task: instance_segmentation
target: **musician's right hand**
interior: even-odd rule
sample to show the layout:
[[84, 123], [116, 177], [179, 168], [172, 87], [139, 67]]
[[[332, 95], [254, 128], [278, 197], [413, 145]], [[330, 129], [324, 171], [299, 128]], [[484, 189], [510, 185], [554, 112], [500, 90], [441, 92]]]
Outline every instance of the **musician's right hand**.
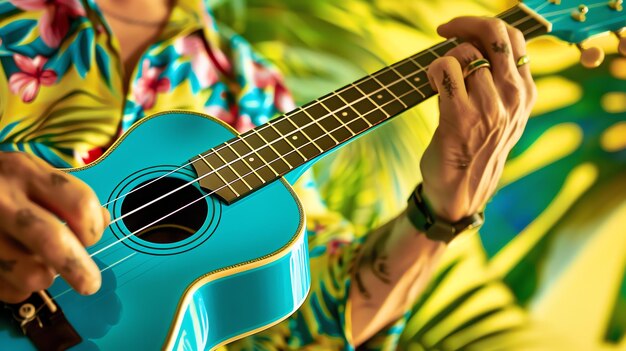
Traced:
[[25, 153], [15, 152], [8, 153], [0, 152], [0, 301], [15, 303], [25, 300], [32, 293], [49, 287], [58, 273], [76, 290], [82, 294], [94, 294], [101, 286], [101, 276], [98, 268], [86, 251], [84, 247], [97, 243], [109, 221], [109, 212], [102, 208], [95, 194], [85, 183], [74, 177], [50, 166], [43, 161]]

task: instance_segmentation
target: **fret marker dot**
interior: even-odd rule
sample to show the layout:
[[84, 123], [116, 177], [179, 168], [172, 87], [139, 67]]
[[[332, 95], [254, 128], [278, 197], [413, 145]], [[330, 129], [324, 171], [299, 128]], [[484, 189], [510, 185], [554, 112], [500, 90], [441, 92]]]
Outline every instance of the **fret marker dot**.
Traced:
[[292, 140], [297, 140], [298, 138], [297, 134], [296, 136], [295, 134], [293, 137], [292, 135]]
[[384, 97], [380, 94], [378, 95], [377, 96], [378, 99], [382, 99]]
[[342, 112], [342, 116], [348, 116], [348, 112]]
[[254, 161], [254, 159], [255, 158], [251, 157], [249, 159], [250, 162]]
[[417, 82], [419, 82], [421, 79], [418, 77], [414, 77], [413, 80]]

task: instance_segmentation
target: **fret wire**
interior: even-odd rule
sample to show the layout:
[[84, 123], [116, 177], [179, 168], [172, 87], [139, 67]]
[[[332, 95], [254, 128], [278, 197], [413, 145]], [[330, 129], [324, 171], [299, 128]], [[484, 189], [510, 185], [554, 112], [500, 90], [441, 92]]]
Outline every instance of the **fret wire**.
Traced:
[[[424, 72], [427, 74], [426, 68], [422, 67], [419, 63], [415, 61], [413, 57], [410, 57], [406, 59], [406, 62], [409, 62], [418, 67], [418, 69], [417, 73], [412, 76], [415, 76], [420, 73]], [[421, 88], [417, 88], [416, 86], [411, 83], [411, 85], [415, 87], [418, 92], [422, 95], [422, 98], [426, 98], [426, 94], [424, 94], [421, 90]], [[409, 79], [406, 79], [407, 82], [413, 82]], [[423, 84], [422, 86], [419, 87], [423, 87]]]
[[[282, 136], [282, 137], [278, 139], [282, 139], [286, 141], [291, 147], [295, 149], [300, 156], [305, 160], [303, 161], [308, 161], [308, 158], [303, 155], [292, 143], [286, 136], [283, 136], [282, 135], [281, 132], [276, 129], [272, 123], [271, 121], [270, 123], [269, 123], [273, 130], [281, 136]], [[303, 130], [300, 127], [299, 131], [304, 135], [305, 134]]]
[[[362, 93], [363, 97], [356, 100], [351, 103], [353, 104], [367, 98], [373, 103], [376, 108], [385, 114], [386, 118], [391, 117], [386, 111], [382, 109], [380, 105], [371, 99], [371, 96], [382, 91], [386, 89], [382, 83], [378, 82], [381, 87], [370, 94], [367, 94], [361, 90], [355, 83], [350, 84]], [[329, 113], [319, 118], [321, 121], [321, 118], [327, 118], [330, 116], [334, 118], [344, 127], [349, 130], [354, 137], [357, 134], [345, 123], [340, 119], [329, 109], [324, 105], [319, 103], [324, 101], [319, 99], [314, 101], [317, 103]], [[282, 155], [272, 146], [273, 142], [269, 142], [260, 134], [255, 130], [257, 129], [252, 129], [251, 132], [253, 131], [270, 146], [275, 153], [280, 156], [280, 157], [289, 167], [293, 169], [294, 167], [282, 157]], [[272, 129], [274, 129], [282, 137], [279, 139], [284, 139], [288, 141], [287, 136], [291, 135], [294, 132], [283, 135], [272, 125]], [[411, 77], [422, 72], [426, 72], [424, 68], [415, 72], [406, 77]], [[317, 123], [316, 119], [313, 119], [313, 122], [307, 124], [301, 127], [294, 131], [303, 130], [301, 129], [308, 126], [313, 123]], [[304, 158], [305, 162], [307, 159], [302, 153], [289, 142], [289, 144]], [[428, 84], [424, 84], [417, 88], [420, 94], [424, 95], [420, 89]], [[394, 84], [405, 78], [403, 76], [402, 78], [391, 83], [390, 85]], [[368, 113], [362, 116], [357, 113], [358, 118], [362, 118], [370, 113]], [[328, 133], [332, 133], [342, 127], [338, 127]], [[337, 93], [343, 91], [346, 87], [335, 92]], [[386, 103], [381, 106], [386, 106], [388, 103], [393, 102], [393, 100]], [[391, 95], [395, 97], [395, 100], [400, 100], [392, 94]], [[306, 111], [306, 106], [301, 109]], [[446, 42], [438, 44], [438, 46], [443, 44]], [[286, 114], [284, 118], [289, 118]], [[401, 100], [402, 105], [406, 106]], [[354, 119], [347, 123], [355, 121]], [[407, 95], [406, 93], [401, 96]], [[273, 121], [274, 123], [277, 121]]]
[[[351, 103], [349, 103], [342, 97], [337, 93], [333, 93], [346, 104], [346, 106], [350, 108], [357, 117], [360, 117], [360, 115], [358, 111], [356, 111], [356, 110]], [[368, 125], [370, 127], [372, 127], [372, 124], [368, 121], [366, 119], [362, 118]]]
[[[522, 23], [529, 19], [535, 19], [526, 13], [516, 6], [500, 14], [498, 18], [505, 20], [506, 15], [507, 16], [512, 14], [510, 13], [521, 12], [527, 16], [520, 22]], [[423, 52], [419, 52], [414, 55], [396, 63], [393, 65], [399, 64], [411, 59], [411, 60], [423, 55]], [[457, 38], [453, 38], [446, 41], [437, 44], [429, 49], [435, 49], [450, 42], [455, 42]], [[350, 84], [335, 91], [338, 93], [352, 86], [358, 89], [362, 94], [367, 95], [353, 83]], [[530, 30], [533, 31], [541, 28], [544, 25], [539, 25]], [[324, 99], [328, 97], [324, 97], [314, 101], [317, 103], [323, 102], [323, 98]], [[371, 75], [365, 77], [365, 79], [369, 79], [373, 75], [374, 75], [380, 72], [376, 72]], [[422, 67], [423, 70], [425, 70], [422, 66], [415, 62], [414, 62], [418, 67]], [[261, 126], [260, 131], [268, 127], [266, 126]], [[259, 133], [255, 131], [255, 133]]]
[[[406, 93], [401, 95], [401, 97], [406, 96], [406, 95], [411, 93], [412, 92], [408, 92]], [[426, 83], [420, 86], [420, 88], [421, 88], [431, 83]], [[339, 127], [330, 132], [332, 132], [337, 130], [342, 127]], [[394, 102], [392, 101], [388, 102], [386, 103], [388, 104]], [[368, 114], [374, 111], [375, 110], [373, 110], [368, 113]], [[290, 151], [288, 152], [290, 153], [294, 151], [294, 150]], [[357, 119], [354, 119], [349, 122], [351, 122]], [[324, 136], [321, 136], [316, 139], [318, 139]], [[542, 24], [541, 26], [543, 26]]]
[[417, 89], [417, 88], [410, 80], [406, 79], [406, 77], [396, 70], [393, 66], [393, 65], [388, 67], [396, 74], [400, 77], [408, 84], [421, 94], [422, 98], [426, 98], [425, 94], [422, 93], [421, 90]]
[[[241, 137], [242, 136], [237, 136], [238, 140], [240, 140], [250, 148], [255, 155], [264, 162], [266, 166], [271, 169], [273, 173], [277, 176], [281, 175], [259, 154], [258, 153], [255, 148], [250, 145], [245, 138]], [[246, 157], [251, 154], [249, 153], [241, 157]]]
[[[289, 121], [295, 128], [296, 126], [296, 130], [300, 130], [301, 134], [305, 136], [308, 140], [312, 141], [310, 137], [305, 133], [303, 129], [298, 126], [287, 116], [285, 119]], [[325, 151], [321, 148], [315, 143], [312, 144], [322, 153]], [[308, 127], [308, 124], [307, 125]], [[306, 158], [305, 159], [306, 161]]]
[[442, 57], [440, 56], [442, 55], [439, 55], [436, 51], [431, 48], [430, 47], [427, 51], [431, 52], [433, 54], [438, 58]]
[[[370, 98], [371, 96], [381, 91], [381, 89], [379, 89], [374, 92], [370, 94], [366, 94], [358, 87], [353, 83], [336, 91], [334, 94], [338, 94], [351, 86], [355, 87], [358, 90], [373, 103], [377, 106], [378, 104]], [[456, 42], [456, 38], [453, 38], [435, 45], [427, 50], [434, 54], [434, 55], [439, 56], [436, 52], [432, 51], [437, 48], [452, 42], [452, 43]], [[421, 69], [421, 70], [426, 71], [426, 68], [423, 67], [418, 63], [412, 60], [424, 54], [421, 52], [395, 64], [399, 64], [404, 62], [409, 59]], [[504, 17], [508, 15], [507, 12], [515, 13], [516, 12], [523, 12], [519, 7], [515, 7], [503, 13]], [[321, 98], [316, 100], [315, 103], [320, 104], [326, 99], [332, 96], [334, 96], [330, 93], [329, 96]], [[374, 78], [378, 74], [385, 72], [381, 70], [365, 78], [368, 79]], [[346, 125], [340, 120], [339, 120], [351, 133], [355, 134], [353, 130]], [[376, 79], [375, 80], [384, 88], [386, 87]], [[324, 106], [321, 106], [329, 112], [333, 112]], [[425, 95], [419, 90], [417, 91], [422, 95]], [[384, 112], [388, 117], [388, 114], [383, 110], [380, 111]], [[337, 95], [340, 98], [345, 101], [341, 96]], [[362, 100], [360, 99], [353, 102], [353, 103]], [[401, 103], [406, 107], [406, 106], [402, 101]], [[306, 111], [306, 108], [301, 109]], [[420, 73], [419, 71], [415, 73]]]
[[[420, 86], [420, 88], [421, 88], [431, 83], [426, 83]], [[412, 92], [408, 92], [402, 95], [401, 96], [401, 97], [406, 96], [406, 95], [411, 93]], [[385, 104], [385, 105], [393, 102], [394, 101], [390, 101]], [[337, 130], [342, 127], [339, 127], [334, 130], [333, 131]], [[357, 119], [356, 118], [350, 121], [351, 122]], [[374, 111], [375, 110], [373, 110], [368, 113], [368, 114]], [[537, 28], [533, 29], [534, 30]], [[294, 151], [289, 151], [292, 152]], [[540, 26], [542, 26], [541, 24]], [[366, 113], [365, 115], [367, 115]]]
[[[401, 95], [401, 97], [405, 96], [408, 94], [410, 94], [410, 92], [408, 92], [406, 93]], [[384, 106], [390, 103], [393, 103], [393, 101], [390, 101], [383, 105]], [[341, 126], [331, 131], [332, 132], [337, 130], [342, 127]], [[275, 160], [282, 159], [282, 157], [279, 153], [278, 156], [280, 157]], [[424, 85], [420, 86], [420, 88], [429, 84], [430, 83], [425, 83]], [[288, 154], [293, 152], [297, 150], [292, 150], [287, 153]], [[231, 184], [235, 182], [236, 180], [230, 183], [227, 183], [227, 185]], [[368, 114], [373, 112], [376, 110], [373, 110], [368, 113]], [[324, 136], [321, 136], [315, 139], [316, 140], [320, 138]], [[350, 121], [351, 122], [356, 120], [356, 119], [356, 118]], [[247, 174], [243, 176], [245, 176], [251, 174], [249, 173]], [[217, 190], [214, 191], [218, 191], [222, 189], [221, 188]], [[306, 144], [302, 146], [304, 147]], [[292, 169], [295, 167], [291, 167]], [[259, 134], [258, 134], [259, 136], [261, 135]]]
[[[353, 82], [351, 84], [340, 89], [336, 91], [338, 93], [345, 90], [351, 86], [353, 86], [362, 93], [364, 97], [354, 101], [353, 104], [357, 102], [362, 100], [363, 98], [367, 98], [371, 100], [370, 96], [381, 91], [385, 89], [384, 87], [375, 91], [370, 94], [366, 94], [357, 86]], [[264, 140], [267, 144], [279, 157], [279, 159], [282, 159], [290, 168], [294, 168], [288, 161], [283, 158], [281, 154], [277, 152], [273, 146], [260, 134], [258, 132], [255, 128], [250, 131], [257, 134], [260, 138]], [[413, 61], [414, 58], [418, 57], [423, 53], [418, 53], [410, 57], [403, 61], [410, 60], [421, 69], [408, 76], [414, 76], [414, 75], [425, 71], [425, 68], [424, 68], [416, 62]], [[329, 97], [324, 97], [316, 100], [312, 103], [316, 104], [320, 104], [323, 108], [329, 112], [332, 112], [322, 104], [324, 98], [325, 99]], [[542, 25], [544, 24], [540, 24], [530, 29], [523, 34], [531, 33], [540, 29], [545, 26]], [[432, 47], [430, 50], [440, 47], [448, 43], [448, 40], [438, 44]], [[353, 135], [357, 135], [342, 121], [338, 120], [342, 126], [347, 128]], [[530, 19], [535, 19], [528, 15], [526, 16], [527, 17], [517, 22], [524, 22]], [[377, 72], [364, 79], [370, 79], [376, 75], [382, 73], [382, 70]], [[384, 110], [380, 110], [389, 118], [390, 117]], [[417, 90], [421, 93], [420, 89], [428, 84], [424, 84]], [[514, 11], [519, 11], [519, 8], [515, 8]], [[267, 127], [263, 127], [258, 130], [260, 130]], [[455, 41], [455, 38], [450, 40]], [[277, 173], [273, 168], [274, 173]], [[401, 95], [404, 96], [409, 93]], [[333, 132], [338, 129], [337, 127]], [[327, 117], [328, 115], [322, 116]], [[372, 112], [371, 110], [368, 114]], [[310, 122], [307, 126], [311, 124]], [[375, 106], [378, 104], [374, 104]], [[380, 109], [380, 107], [377, 108]]]
[[[385, 110], [381, 109], [381, 107], [371, 98], [370, 94], [367, 94], [362, 90], [354, 83], [351, 83], [350, 85], [357, 89], [364, 96], [375, 106], [377, 110], [379, 110], [385, 114], [386, 118], [389, 118], [390, 116]], [[378, 90], [377, 90], [371, 94], [377, 93], [380, 91]], [[354, 103], [362, 100], [362, 98], [361, 98], [354, 102]]]
[[[245, 163], [245, 158], [244, 158], [229, 144], [227, 146], [242, 162], [243, 163], [251, 170], [253, 171], [257, 178], [262, 181], [263, 184], [267, 182], [261, 177], [260, 176], [246, 161]], [[237, 161], [235, 160], [231, 161], [233, 162], [233, 163]]]
[[233, 163], [237, 161], [238, 160], [233, 160], [232, 164], [225, 160], [219, 152], [216, 152], [215, 155], [220, 158], [237, 177], [251, 190], [253, 189], [245, 180], [232, 166]]
[[[232, 189], [231, 183], [232, 184], [237, 181], [235, 180], [234, 180], [234, 181], [230, 183], [226, 182], [224, 183], [226, 184], [217, 189], [212, 190], [208, 193], [195, 200], [189, 204], [184, 206], [183, 208], [184, 208], [209, 196], [216, 193], [225, 187], [228, 187]], [[193, 184], [200, 181], [204, 178], [211, 174], [211, 173], [208, 173], [201, 176], [193, 181], [187, 183], [181, 187], [178, 188], [169, 193], [170, 194], [173, 192], [185, 187], [191, 184]], [[223, 180], [223, 179], [219, 173], [215, 171], [215, 169], [205, 160], [204, 155], [203, 156], [202, 153], [198, 155], [206, 164], [210, 169], [213, 169], [212, 173], [215, 173]], [[166, 195], [162, 195], [161, 197], [154, 200], [146, 205], [142, 205], [144, 207], [151, 204], [167, 195], [166, 193]], [[240, 197], [240, 195], [233, 189], [233, 193], [238, 197]], [[117, 218], [112, 222], [114, 222], [122, 218], [123, 218], [123, 216], [119, 218]], [[163, 218], [170, 216], [172, 212], [164, 217]], [[246, 176], [250, 174], [251, 173], [248, 173], [243, 176]], [[282, 157], [278, 153], [279, 158]], [[174, 213], [179, 211], [180, 209], [174, 212]], [[102, 250], [97, 251], [101, 253]], [[260, 134], [256, 133], [261, 137]], [[290, 151], [289, 153], [293, 152], [294, 151]], [[403, 96], [407, 94], [405, 94], [401, 95]], [[374, 111], [373, 109], [370, 113]], [[160, 219], [156, 221], [160, 221]], [[408, 94], [409, 92], [406, 93]]]
[[[527, 31], [524, 31], [524, 35], [528, 35], [530, 33], [538, 33], [543, 30], [545, 30], [545, 25], [536, 21], [540, 24], [532, 28]], [[230, 183], [226, 183], [226, 184], [208, 194], [201, 198], [201, 199], [214, 193], [226, 187], [232, 188], [230, 185]], [[214, 168], [214, 171], [203, 175], [189, 184], [199, 181], [203, 178], [210, 175], [212, 173], [216, 173]], [[213, 168], [204, 159], [204, 155], [200, 154], [198, 156], [206, 163], [209, 168]], [[224, 146], [220, 147], [221, 148], [210, 150], [206, 153], [209, 154], [212, 152], [215, 152], [224, 148]], [[198, 161], [196, 159], [195, 161], [191, 161], [186, 164], [187, 165], [193, 164], [194, 163]], [[529, 18], [534, 19], [531, 15], [526, 17]], [[239, 195], [237, 193], [233, 188], [233, 192], [237, 195]], [[223, 144], [231, 143], [230, 142], [232, 141], [228, 141]], [[122, 218], [118, 218], [113, 221], [116, 221]], [[279, 158], [283, 158], [278, 153]], [[259, 128], [261, 130], [266, 127], [263, 127]], [[261, 138], [264, 139], [264, 138], [257, 133]], [[256, 132], [253, 128], [253, 133], [254, 131], [256, 134]], [[223, 168], [225, 166], [223, 166], [219, 168]], [[155, 201], [159, 199], [156, 199], [152, 201]], [[178, 169], [185, 167], [183, 166]], [[372, 112], [374, 111], [370, 111], [370, 113]], [[525, 21], [526, 19], [522, 20]], [[405, 93], [403, 96], [406, 95]], [[288, 164], [288, 162], [285, 163]], [[114, 200], [115, 201], [118, 199]]]
[[223, 181], [225, 185], [227, 185], [230, 190], [238, 197], [241, 195], [233, 188], [231, 184], [235, 182], [234, 181], [231, 183], [227, 182], [219, 172], [212, 166], [211, 166], [202, 154], [199, 155], [203, 162], [211, 169], [213, 174], [215, 174]]
[[[272, 143], [267, 141], [260, 133], [256, 132], [256, 129], [252, 129], [250, 130], [255, 132], [254, 133], [262, 139], [266, 144], [266, 146], [261, 147], [258, 149], [262, 149], [264, 147], [269, 147], [278, 155], [280, 159], [286, 163], [289, 167], [289, 168], [293, 169], [294, 167], [285, 159], [284, 158], [272, 145]], [[278, 160], [279, 159], [274, 159], [276, 160], [272, 160], [271, 162]]]
[[[309, 114], [307, 110], [302, 108], [297, 109], [305, 114], [321, 128], [326, 134], [327, 135], [332, 138], [336, 145], [339, 145], [340, 143], [330, 132], [313, 117]], [[326, 116], [322, 118], [327, 118]]]
[[[330, 131], [331, 133], [340, 129], [343, 126], [340, 126], [334, 129], [335, 130]], [[352, 122], [356, 120], [361, 117], [356, 117], [348, 122], [348, 123]], [[401, 97], [403, 97], [411, 93], [410, 91], [406, 93], [401, 95]], [[393, 101], [389, 101], [383, 105], [381, 106], [387, 106], [385, 105], [395, 102]], [[426, 82], [426, 83], [420, 86], [420, 88], [421, 88], [431, 83]], [[376, 110], [371, 110], [371, 111], [362, 116], [364, 116], [368, 115], [368, 114], [373, 112]], [[314, 141], [324, 136], [321, 136], [313, 140]], [[297, 150], [292, 150], [287, 153], [290, 153], [295, 151]], [[305, 144], [300, 147], [301, 148], [305, 146], [307, 145]]]
[[399, 66], [405, 63], [412, 63], [413, 65], [417, 65], [419, 69], [417, 72], [414, 72], [414, 76], [416, 76], [420, 73], [425, 72], [425, 70], [420, 65], [415, 62], [411, 61], [410, 57], [395, 63], [390, 66], [388, 66], [392, 69], [408, 83], [417, 91], [422, 95], [422, 98], [426, 98], [426, 96], [422, 91], [418, 89], [413, 80], [409, 79], [407, 79], [408, 75], [404, 75], [397, 71], [394, 66]]
[[[322, 104], [319, 105], [322, 107], [327, 111], [328, 111], [328, 114], [325, 115], [320, 118], [328, 117], [330, 115], [336, 119], [340, 124], [348, 130], [350, 131], [350, 132], [353, 136], [356, 135], [353, 130], [340, 119], [331, 111], [324, 105]], [[314, 100], [320, 102], [319, 98], [318, 100]], [[361, 99], [357, 100], [360, 101], [360, 100]]]
[[418, 66], [421, 71], [425, 71], [425, 68], [421, 66], [418, 62], [415, 61], [413, 57], [410, 57], [409, 60], [414, 64]]
[[[393, 98], [398, 101], [403, 105], [405, 109], [409, 107], [404, 103], [405, 102], [400, 101], [398, 97], [396, 97], [394, 93], [389, 90], [388, 87], [383, 84], [374, 76], [372, 76], [375, 81], [383, 87], [383, 89], [387, 91], [391, 96]], [[381, 72], [380, 70], [379, 72]]]

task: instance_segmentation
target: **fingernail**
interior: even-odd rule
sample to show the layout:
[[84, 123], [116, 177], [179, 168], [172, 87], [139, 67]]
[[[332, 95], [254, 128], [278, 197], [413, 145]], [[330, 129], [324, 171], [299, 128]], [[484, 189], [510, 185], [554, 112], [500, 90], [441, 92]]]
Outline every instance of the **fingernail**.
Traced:
[[85, 272], [88, 277], [87, 281], [85, 285], [85, 294], [90, 295], [96, 293], [100, 289], [101, 285], [101, 273], [99, 268], [95, 262], [90, 259], [87, 264]]
[[110, 213], [108, 209], [104, 207], [102, 207], [103, 219], [104, 224], [103, 225], [103, 230], [109, 225], [111, 218]]
[[89, 283], [87, 283], [82, 293], [84, 295], [90, 295], [94, 294], [100, 289], [101, 285], [101, 278], [100, 274], [98, 274], [90, 279], [89, 278]]

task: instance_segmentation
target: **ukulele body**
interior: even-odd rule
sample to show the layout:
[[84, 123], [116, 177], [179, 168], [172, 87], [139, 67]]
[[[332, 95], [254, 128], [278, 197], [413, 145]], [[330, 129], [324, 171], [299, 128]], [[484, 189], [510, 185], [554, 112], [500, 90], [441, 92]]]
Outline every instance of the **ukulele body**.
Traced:
[[[84, 341], [70, 350], [155, 350], [159, 349], [208, 350], [276, 324], [294, 312], [306, 298], [310, 285], [307, 244], [303, 210], [294, 192], [283, 177], [229, 206], [208, 194], [196, 182], [181, 188], [198, 177], [191, 165], [176, 171], [197, 155], [232, 138], [236, 134], [222, 122], [204, 115], [185, 112], [168, 112], [146, 118], [127, 133], [104, 155], [91, 165], [67, 171], [90, 185], [115, 218], [126, 216], [109, 226], [99, 242], [88, 249], [103, 272], [102, 288], [93, 296], [82, 296], [70, 289], [63, 279], [57, 278], [48, 291]], [[34, 350], [34, 346], [10, 320], [9, 316], [3, 313], [0, 317], [0, 349], [13, 351]], [[193, 202], [194, 203], [156, 225], [146, 227], [151, 221]], [[168, 196], [143, 209], [133, 210], [173, 190], [172, 204], [166, 204]]]

